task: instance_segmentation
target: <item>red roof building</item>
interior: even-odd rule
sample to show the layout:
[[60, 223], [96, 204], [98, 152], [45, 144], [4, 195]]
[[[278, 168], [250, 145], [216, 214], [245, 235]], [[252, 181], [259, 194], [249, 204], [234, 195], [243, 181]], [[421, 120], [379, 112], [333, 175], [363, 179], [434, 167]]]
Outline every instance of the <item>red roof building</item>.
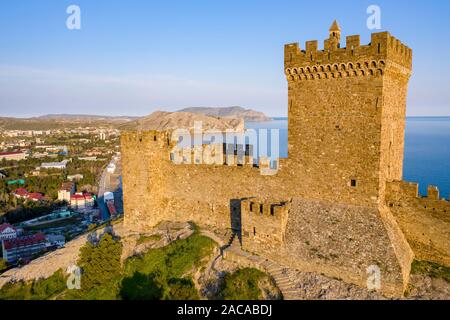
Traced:
[[3, 223], [5, 224], [1, 224], [0, 227], [0, 233], [3, 233], [6, 229], [11, 228], [15, 230], [15, 228], [11, 225], [8, 223]]
[[22, 198], [27, 198], [28, 196], [28, 191], [24, 188], [19, 188], [17, 189], [12, 193], [17, 197]]
[[14, 248], [30, 246], [41, 242], [45, 242], [46, 238], [44, 233], [39, 233], [37, 234], [25, 236], [10, 240], [6, 240], [4, 241], [4, 245], [5, 249], [14, 249]]
[[83, 209], [87, 207], [91, 207], [94, 205], [94, 201], [93, 196], [89, 193], [77, 193], [72, 195], [70, 199], [70, 203], [71, 207], [79, 209]]
[[21, 151], [15, 151], [11, 152], [0, 152], [0, 160], [4, 159], [9, 160], [22, 160], [27, 158], [27, 154], [25, 152]]
[[29, 259], [41, 252], [45, 250], [47, 241], [44, 233], [37, 233], [39, 234], [30, 235], [8, 240], [2, 241], [3, 258], [9, 262], [14, 262], [20, 259]]
[[5, 223], [0, 225], [0, 241], [15, 239], [17, 236], [17, 230], [11, 225], [7, 223]]
[[13, 193], [16, 197], [33, 201], [40, 201], [44, 199], [44, 196], [40, 193], [30, 193], [24, 188], [17, 188]]
[[44, 199], [44, 196], [40, 193], [29, 193], [27, 199], [35, 201], [40, 201]]

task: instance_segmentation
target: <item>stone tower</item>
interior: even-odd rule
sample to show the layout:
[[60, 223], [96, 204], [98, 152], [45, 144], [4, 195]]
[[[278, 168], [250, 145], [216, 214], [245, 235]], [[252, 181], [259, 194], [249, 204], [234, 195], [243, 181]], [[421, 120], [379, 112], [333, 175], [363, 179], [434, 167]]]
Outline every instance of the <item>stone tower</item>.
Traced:
[[335, 20], [329, 30], [329, 39], [325, 41], [329, 42], [325, 45], [328, 48], [332, 47], [335, 49], [339, 48], [340, 46], [341, 30], [336, 20]]
[[370, 45], [360, 45], [360, 37], [356, 35], [346, 37], [346, 47], [340, 47], [341, 29], [335, 20], [329, 31], [329, 39], [324, 40], [324, 50], [319, 50], [317, 41], [308, 41], [303, 51], [297, 43], [285, 45], [285, 72], [288, 80], [289, 126], [289, 158], [293, 166], [297, 167], [295, 180], [300, 184], [309, 186], [305, 197], [326, 199], [335, 202], [375, 207], [384, 202], [385, 184], [389, 181], [402, 179], [402, 173], [407, 87], [412, 65], [412, 50], [401, 43], [387, 32], [373, 33]]

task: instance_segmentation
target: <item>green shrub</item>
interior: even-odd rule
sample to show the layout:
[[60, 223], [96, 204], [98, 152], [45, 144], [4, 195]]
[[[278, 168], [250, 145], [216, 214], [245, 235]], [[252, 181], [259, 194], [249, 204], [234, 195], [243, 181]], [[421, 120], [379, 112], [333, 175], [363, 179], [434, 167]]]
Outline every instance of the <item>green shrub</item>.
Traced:
[[32, 284], [31, 289], [32, 299], [43, 300], [48, 299], [62, 292], [67, 289], [66, 277], [61, 269], [53, 274], [53, 275], [46, 279], [35, 281]]
[[230, 274], [228, 274], [224, 277], [221, 285], [220, 294], [222, 299], [227, 300], [258, 300], [263, 299], [263, 295], [261, 290], [259, 286], [260, 281], [268, 277], [266, 274], [256, 269], [250, 268], [244, 268]]
[[120, 296], [123, 300], [158, 300], [162, 298], [164, 293], [164, 287], [162, 283], [160, 283], [155, 274], [146, 275], [139, 272], [137, 272], [133, 274], [133, 276], [124, 278], [121, 283]]
[[26, 283], [22, 281], [5, 284], [0, 291], [0, 299], [5, 300], [44, 300], [49, 299], [63, 292], [66, 288], [66, 278], [62, 270], [59, 270], [47, 279], [41, 279]]
[[22, 281], [17, 282], [13, 283], [12, 282], [5, 284], [0, 290], [0, 300], [29, 300], [31, 295], [30, 290], [31, 286]]
[[173, 278], [168, 281], [168, 295], [166, 299], [173, 300], [199, 300], [199, 296], [194, 284], [191, 279], [184, 278], [178, 279], [180, 278]]

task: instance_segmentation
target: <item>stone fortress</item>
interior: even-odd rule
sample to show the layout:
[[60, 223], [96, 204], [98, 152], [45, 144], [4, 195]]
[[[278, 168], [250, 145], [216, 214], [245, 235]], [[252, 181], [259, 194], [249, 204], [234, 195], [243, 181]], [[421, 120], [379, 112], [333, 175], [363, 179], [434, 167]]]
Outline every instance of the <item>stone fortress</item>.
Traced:
[[174, 164], [172, 151], [176, 142], [172, 141], [170, 132], [145, 131], [123, 132], [121, 139], [125, 220], [125, 226], [136, 231], [147, 230], [164, 220], [193, 221], [201, 226], [233, 230], [243, 249], [303, 271], [319, 273], [365, 287], [368, 279], [368, 270], [375, 265], [381, 272], [381, 293], [391, 297], [402, 296], [408, 284], [411, 265], [414, 258], [450, 265], [450, 203], [440, 198], [437, 188], [430, 186], [426, 197], [419, 196], [418, 185], [402, 181], [407, 88], [412, 68], [412, 50], [387, 32], [373, 33], [370, 45], [360, 45], [360, 36], [347, 36], [345, 48], [341, 48], [341, 30], [334, 21], [323, 50], [319, 50], [317, 41], [307, 41], [304, 50], [297, 43], [285, 45], [285, 72], [288, 84], [288, 158], [279, 160], [277, 174], [263, 176], [255, 164], [227, 163], [226, 157], [238, 157], [238, 147], [233, 150], [225, 149], [223, 164]]

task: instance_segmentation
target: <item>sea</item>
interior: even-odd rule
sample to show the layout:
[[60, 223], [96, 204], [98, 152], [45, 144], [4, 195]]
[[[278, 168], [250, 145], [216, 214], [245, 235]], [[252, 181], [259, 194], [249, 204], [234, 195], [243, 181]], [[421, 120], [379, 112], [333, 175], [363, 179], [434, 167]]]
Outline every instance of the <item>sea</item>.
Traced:
[[[450, 117], [407, 117], [406, 121], [405, 140], [405, 150], [403, 174], [403, 180], [413, 182], [419, 183], [419, 191], [421, 195], [426, 195], [427, 185], [433, 185], [439, 188], [441, 197], [448, 199], [450, 194]], [[286, 117], [277, 117], [270, 121], [262, 122], [246, 122], [247, 129], [279, 129], [279, 152], [281, 158], [286, 158], [288, 149], [287, 145], [288, 141], [288, 122]]]

